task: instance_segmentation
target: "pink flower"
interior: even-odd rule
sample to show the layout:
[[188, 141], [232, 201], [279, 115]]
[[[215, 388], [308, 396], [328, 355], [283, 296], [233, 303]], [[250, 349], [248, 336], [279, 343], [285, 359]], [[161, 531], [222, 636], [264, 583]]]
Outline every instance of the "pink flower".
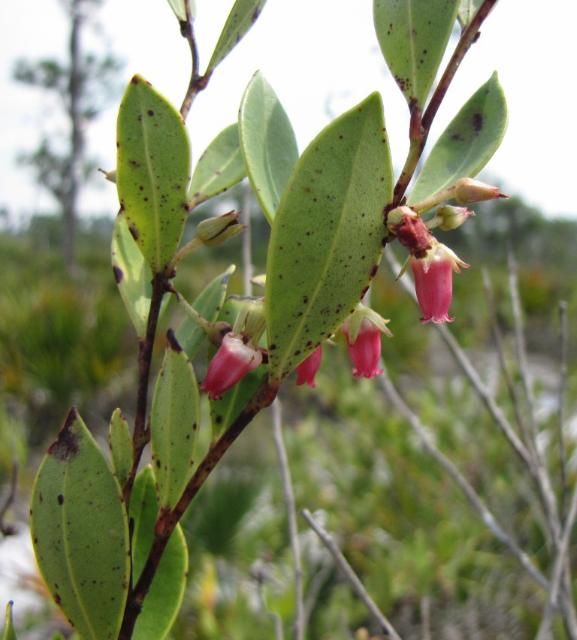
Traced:
[[356, 377], [372, 378], [383, 373], [378, 366], [381, 355], [381, 329], [367, 318], [363, 318], [355, 341], [351, 342], [349, 327], [346, 322], [343, 326], [343, 332], [347, 339], [348, 350], [353, 366], [353, 375]]
[[209, 364], [206, 376], [201, 386], [201, 390], [208, 393], [209, 397], [214, 400], [219, 399], [223, 393], [233, 386], [250, 372], [260, 365], [262, 361], [262, 354], [249, 343], [245, 343], [241, 337], [230, 332], [224, 336], [221, 345]]
[[296, 384], [301, 385], [306, 384], [313, 388], [316, 386], [315, 381], [315, 376], [320, 366], [322, 359], [322, 348], [320, 344], [309, 356], [296, 367], [297, 379]]
[[452, 322], [453, 318], [448, 315], [452, 300], [452, 271], [459, 272], [461, 267], [465, 268], [470, 266], [464, 262], [451, 250], [441, 243], [436, 243], [427, 253], [425, 257], [420, 259], [411, 256], [410, 262], [415, 281], [415, 286], [417, 298], [422, 314], [421, 322], [426, 323], [431, 321], [437, 324]]

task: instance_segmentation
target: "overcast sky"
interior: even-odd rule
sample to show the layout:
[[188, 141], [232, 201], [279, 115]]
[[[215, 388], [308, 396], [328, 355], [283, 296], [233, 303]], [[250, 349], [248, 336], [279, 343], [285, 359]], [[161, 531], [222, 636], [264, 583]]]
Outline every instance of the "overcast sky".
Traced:
[[[407, 111], [403, 98], [386, 71], [372, 27], [372, 4], [371, 0], [269, 0], [256, 26], [216, 71], [207, 91], [199, 96], [188, 119], [195, 158], [218, 131], [235, 120], [241, 95], [253, 72], [260, 69], [279, 96], [295, 128], [301, 150], [330, 119], [378, 89], [382, 93], [395, 166], [401, 165], [406, 151]], [[574, 0], [500, 0], [459, 72], [441, 110], [430, 140], [434, 140], [469, 96], [497, 70], [509, 104], [509, 127], [503, 144], [486, 169], [503, 181], [510, 193], [519, 194], [551, 216], [577, 214], [574, 198], [576, 132], [575, 117], [577, 42], [575, 31], [577, 4]], [[13, 219], [22, 219], [38, 209], [51, 210], [51, 200], [14, 161], [18, 152], [33, 148], [40, 128], [50, 127], [50, 105], [40, 93], [15, 85], [10, 78], [15, 58], [63, 55], [66, 46], [67, 28], [58, 0], [34, 0], [30, 2], [0, 2], [0, 77], [2, 133], [0, 137], [0, 206], [8, 207]], [[125, 60], [124, 81], [138, 71], [178, 106], [186, 87], [190, 65], [188, 51], [166, 0], [108, 0], [98, 15], [113, 52]], [[197, 29], [202, 66], [206, 64], [233, 0], [197, 0]], [[115, 109], [113, 105], [89, 132], [89, 145], [106, 169], [114, 166]], [[85, 211], [116, 212], [115, 192], [107, 182], [100, 191], [88, 193], [84, 205]]]

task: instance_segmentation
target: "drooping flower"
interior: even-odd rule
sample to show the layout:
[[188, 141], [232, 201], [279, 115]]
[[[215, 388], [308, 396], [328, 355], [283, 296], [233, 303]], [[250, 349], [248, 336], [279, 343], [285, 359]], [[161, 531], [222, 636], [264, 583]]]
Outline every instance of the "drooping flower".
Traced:
[[363, 305], [359, 304], [353, 313], [345, 322], [342, 327], [342, 331], [346, 338], [349, 355], [353, 364], [353, 376], [358, 377], [372, 378], [383, 373], [379, 366], [381, 355], [381, 333], [392, 335], [386, 326], [388, 322], [373, 310]]
[[450, 249], [444, 244], [436, 242], [423, 259], [411, 257], [410, 262], [415, 281], [415, 287], [417, 298], [422, 314], [421, 323], [432, 322], [437, 324], [452, 322], [453, 318], [448, 315], [452, 300], [452, 271], [459, 272], [461, 267], [466, 269], [469, 265], [463, 261]]
[[297, 378], [296, 383], [298, 385], [306, 384], [313, 388], [316, 386], [315, 381], [315, 377], [322, 360], [322, 347], [320, 344], [311, 354], [296, 367]]
[[212, 400], [219, 399], [223, 393], [232, 387], [250, 372], [260, 365], [262, 361], [262, 353], [249, 343], [244, 341], [242, 337], [230, 332], [225, 335], [219, 348], [209, 364], [206, 376], [201, 386], [201, 390], [207, 393]]

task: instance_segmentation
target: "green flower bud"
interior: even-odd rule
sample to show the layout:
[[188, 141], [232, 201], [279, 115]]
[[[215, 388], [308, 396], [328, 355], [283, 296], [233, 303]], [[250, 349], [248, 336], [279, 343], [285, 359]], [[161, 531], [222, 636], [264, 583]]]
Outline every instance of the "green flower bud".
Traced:
[[206, 246], [213, 247], [221, 244], [244, 231], [244, 225], [239, 223], [239, 213], [235, 211], [231, 211], [220, 216], [207, 219], [199, 223], [196, 230], [196, 237]]

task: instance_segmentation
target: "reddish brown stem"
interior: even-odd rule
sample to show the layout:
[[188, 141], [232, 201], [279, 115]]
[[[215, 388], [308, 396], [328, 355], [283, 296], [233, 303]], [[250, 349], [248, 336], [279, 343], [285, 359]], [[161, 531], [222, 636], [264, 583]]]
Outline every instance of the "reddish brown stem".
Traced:
[[143, 451], [150, 438], [150, 434], [147, 424], [147, 415], [148, 395], [152, 357], [158, 322], [163, 297], [167, 289], [168, 281], [164, 273], [154, 275], [152, 282], [152, 293], [145, 337], [139, 341], [138, 367], [138, 384], [133, 436], [133, 464], [128, 478], [123, 488], [123, 494], [126, 507], [128, 509], [132, 488]]
[[277, 395], [278, 385], [265, 382], [228, 430], [212, 445], [184, 490], [182, 496], [174, 507], [160, 512], [155, 527], [155, 537], [146, 562], [137, 583], [129, 594], [122, 626], [118, 640], [130, 640], [136, 620], [142, 608], [143, 603], [152, 583], [167, 544], [174, 530], [188, 507], [222, 457], [256, 415], [263, 409], [271, 404]]
[[[417, 104], [411, 106], [411, 118], [410, 147], [403, 169], [395, 186], [392, 203], [386, 208], [387, 212], [398, 206], [402, 203], [406, 190], [413, 176], [426, 144], [433, 120], [466, 53], [479, 36], [481, 26], [497, 2], [497, 0], [485, 0], [470, 23], [463, 32], [421, 119], [419, 109]], [[417, 122], [421, 126], [416, 126]]]

